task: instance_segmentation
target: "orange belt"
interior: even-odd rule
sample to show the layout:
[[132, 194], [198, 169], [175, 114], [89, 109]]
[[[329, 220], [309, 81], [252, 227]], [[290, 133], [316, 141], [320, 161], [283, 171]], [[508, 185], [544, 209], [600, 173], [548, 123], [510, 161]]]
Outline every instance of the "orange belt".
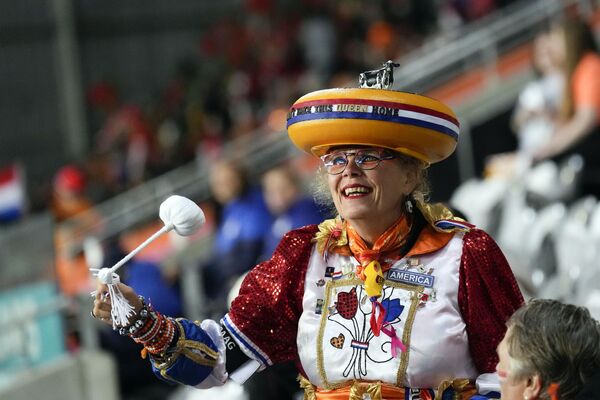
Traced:
[[[305, 390], [304, 400], [361, 400], [368, 398], [375, 400], [405, 400], [406, 389], [402, 387], [397, 387], [386, 383], [378, 382], [360, 382], [354, 381], [353, 383], [343, 387], [331, 390], [327, 390], [316, 387], [303, 377], [299, 378], [301, 388]], [[457, 400], [468, 399], [476, 393], [475, 385], [466, 379], [458, 379], [451, 381], [444, 381], [439, 385], [434, 396], [431, 390], [425, 389], [420, 390], [419, 398], [423, 400], [436, 400], [441, 399], [443, 392], [449, 388], [455, 389], [455, 394], [452, 399]]]

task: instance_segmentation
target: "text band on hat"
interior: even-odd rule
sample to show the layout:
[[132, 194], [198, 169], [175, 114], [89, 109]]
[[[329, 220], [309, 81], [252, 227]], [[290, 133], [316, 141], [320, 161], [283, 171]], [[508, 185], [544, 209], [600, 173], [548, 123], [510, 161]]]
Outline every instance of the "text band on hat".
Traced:
[[456, 118], [442, 112], [419, 106], [385, 101], [342, 98], [344, 99], [325, 99], [309, 101], [294, 104], [288, 115], [287, 127], [299, 122], [322, 119], [361, 119], [385, 121], [417, 126], [434, 130], [451, 136], [457, 141], [459, 133], [459, 124]]

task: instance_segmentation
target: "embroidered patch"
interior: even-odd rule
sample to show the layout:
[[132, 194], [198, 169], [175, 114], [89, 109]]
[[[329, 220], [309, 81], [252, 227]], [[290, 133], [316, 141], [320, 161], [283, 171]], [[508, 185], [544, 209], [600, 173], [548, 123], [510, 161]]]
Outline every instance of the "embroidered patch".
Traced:
[[331, 278], [333, 274], [334, 270], [334, 267], [326, 267], [325, 272], [325, 277], [327, 278]]
[[424, 274], [407, 270], [399, 269], [394, 268], [389, 270], [388, 274], [387, 279], [392, 281], [422, 286], [429, 288], [432, 288], [434, 284], [435, 278], [433, 275]]
[[345, 341], [345, 337], [342, 332], [336, 337], [332, 337], [330, 340], [330, 344], [334, 347], [338, 349], [342, 349], [343, 345]]

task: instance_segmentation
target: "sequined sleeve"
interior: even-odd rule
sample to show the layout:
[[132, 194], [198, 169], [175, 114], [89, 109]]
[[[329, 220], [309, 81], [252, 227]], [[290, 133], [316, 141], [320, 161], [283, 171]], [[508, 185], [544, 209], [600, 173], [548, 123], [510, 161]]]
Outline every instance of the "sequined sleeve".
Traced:
[[243, 282], [238, 296], [233, 302], [229, 312], [223, 319], [223, 323], [239, 344], [243, 351], [250, 357], [259, 361], [266, 366], [276, 363], [297, 360], [296, 338], [298, 321], [302, 312], [302, 302], [305, 276], [313, 244], [312, 240], [317, 230], [315, 224], [292, 231], [284, 236], [270, 260], [262, 263], [251, 270]]
[[460, 269], [460, 281], [458, 295], [458, 301], [462, 316], [466, 324], [470, 350], [473, 359], [477, 368], [480, 373], [493, 372], [498, 361], [496, 353], [496, 348], [504, 335], [506, 329], [505, 322], [523, 302], [523, 298], [515, 278], [502, 252], [492, 238], [482, 230], [473, 229], [465, 234]]

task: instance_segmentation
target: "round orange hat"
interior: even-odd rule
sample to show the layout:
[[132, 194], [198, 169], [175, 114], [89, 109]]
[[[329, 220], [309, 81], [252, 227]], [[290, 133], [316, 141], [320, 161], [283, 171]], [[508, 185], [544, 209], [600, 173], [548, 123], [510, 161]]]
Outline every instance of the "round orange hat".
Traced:
[[382, 69], [360, 74], [361, 88], [346, 88], [315, 91], [300, 98], [292, 106], [288, 114], [287, 125], [289, 137], [296, 146], [305, 151], [318, 156], [325, 154], [332, 146], [351, 145], [362, 145], [389, 148], [421, 160], [429, 164], [441, 161], [453, 153], [457, 144], [459, 133], [459, 123], [453, 111], [446, 105], [434, 99], [420, 95], [386, 89], [392, 84], [393, 66], [398, 65], [387, 62]]

